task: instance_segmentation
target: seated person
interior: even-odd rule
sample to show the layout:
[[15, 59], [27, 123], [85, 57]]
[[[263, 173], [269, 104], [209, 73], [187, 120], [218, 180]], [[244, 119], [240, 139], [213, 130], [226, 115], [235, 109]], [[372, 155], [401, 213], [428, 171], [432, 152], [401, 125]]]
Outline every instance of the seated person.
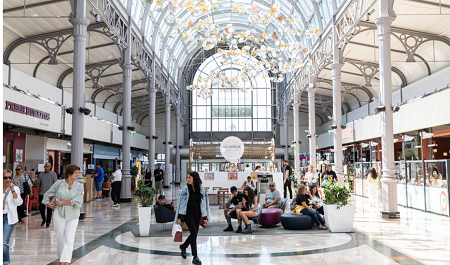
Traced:
[[310, 202], [313, 208], [317, 210], [320, 214], [324, 215], [323, 204], [322, 199], [318, 190], [317, 186], [313, 185], [312, 184], [309, 188], [310, 192]]
[[[230, 189], [231, 195], [225, 205], [225, 207], [224, 214], [228, 224], [227, 228], [223, 230], [224, 232], [229, 231], [234, 231], [234, 230], [231, 223], [231, 218], [233, 217], [237, 218], [236, 211], [237, 209], [241, 208], [242, 204], [242, 200], [244, 196], [243, 192], [238, 192], [237, 188], [233, 185]], [[232, 204], [236, 207], [230, 209], [231, 203]]]
[[111, 184], [109, 176], [105, 174], [104, 181], [102, 184], [102, 188], [106, 188], [105, 187], [109, 189], [110, 191], [111, 189]]
[[256, 166], [255, 170], [254, 171], [254, 172], [259, 173], [261, 172], [261, 166]]
[[281, 194], [276, 188], [276, 186], [274, 182], [270, 182], [269, 185], [269, 189], [266, 193], [264, 202], [263, 207], [264, 208], [280, 208], [281, 204]]
[[176, 212], [176, 210], [174, 202], [173, 202], [170, 204], [165, 203], [167, 202], [167, 201], [164, 195], [161, 195], [157, 194], [156, 204], [157, 202], [157, 204], [170, 210]]
[[253, 189], [255, 189], [255, 185], [253, 181], [252, 181], [250, 176], [248, 176], [246, 182], [245, 180], [241, 188], [250, 187]]
[[[258, 198], [251, 188], [247, 186], [244, 190], [243, 206], [241, 209], [237, 209], [236, 212], [239, 226], [235, 233], [252, 233], [251, 225], [249, 221], [249, 218], [256, 217], [258, 216], [261, 210], [258, 206]], [[246, 226], [244, 230], [242, 230], [241, 225], [241, 224], [243, 220]]]
[[305, 185], [301, 185], [298, 189], [296, 201], [297, 206], [296, 207], [295, 211], [297, 214], [297, 210], [301, 208], [300, 213], [306, 215], [311, 216], [318, 229], [323, 230], [327, 230], [327, 227], [325, 226], [325, 222], [317, 211], [310, 205], [309, 201], [311, 198], [309, 192], [308, 193]]

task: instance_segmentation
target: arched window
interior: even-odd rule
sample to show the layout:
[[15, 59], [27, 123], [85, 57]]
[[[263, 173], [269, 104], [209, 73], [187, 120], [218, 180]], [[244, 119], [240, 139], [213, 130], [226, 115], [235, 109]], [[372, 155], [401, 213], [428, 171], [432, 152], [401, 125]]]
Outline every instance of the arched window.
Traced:
[[[211, 131], [272, 131], [272, 92], [269, 78], [265, 77], [261, 74], [253, 78], [249, 78], [249, 82], [241, 83], [246, 90], [236, 89], [227, 89], [217, 86], [211, 85], [211, 89], [212, 95], [208, 98], [204, 99], [198, 95], [196, 90], [192, 91], [191, 96], [192, 109], [191, 126], [192, 131], [200, 132]], [[205, 60], [198, 69], [194, 77], [193, 84], [197, 84], [199, 76], [206, 77], [213, 72], [225, 73], [229, 78], [241, 75], [241, 67], [233, 63], [233, 59], [224, 64], [221, 58], [221, 54], [214, 54]], [[257, 60], [249, 56], [240, 55], [234, 59], [241, 61]]]

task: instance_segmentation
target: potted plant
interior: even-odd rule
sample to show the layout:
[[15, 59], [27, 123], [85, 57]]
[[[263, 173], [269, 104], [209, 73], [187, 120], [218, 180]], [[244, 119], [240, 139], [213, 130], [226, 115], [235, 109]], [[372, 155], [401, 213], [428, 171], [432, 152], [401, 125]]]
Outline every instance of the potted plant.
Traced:
[[339, 184], [328, 183], [324, 185], [324, 210], [326, 222], [331, 232], [351, 232], [353, 225], [354, 218], [355, 204], [349, 203], [349, 199], [351, 196], [351, 189]]
[[139, 180], [137, 184], [138, 188], [134, 193], [136, 200], [136, 204], [138, 205], [139, 217], [139, 230], [140, 236], [148, 236], [150, 231], [150, 227], [151, 213], [154, 200], [156, 194], [156, 190], [152, 187], [146, 186], [144, 180]]

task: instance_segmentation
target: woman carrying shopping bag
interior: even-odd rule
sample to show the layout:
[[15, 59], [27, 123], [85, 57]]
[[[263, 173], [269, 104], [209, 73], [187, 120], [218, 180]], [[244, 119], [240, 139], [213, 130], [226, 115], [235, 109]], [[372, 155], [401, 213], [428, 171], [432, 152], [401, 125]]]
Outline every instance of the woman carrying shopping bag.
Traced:
[[204, 221], [204, 225], [207, 226], [209, 218], [209, 207], [208, 194], [201, 184], [202, 182], [198, 173], [196, 172], [192, 172], [188, 174], [187, 180], [187, 184], [181, 192], [176, 215], [176, 224], [180, 226], [182, 220], [186, 223], [189, 229], [190, 235], [182, 245], [180, 245], [181, 255], [186, 260], [186, 249], [190, 244], [193, 258], [192, 263], [195, 264], [202, 264], [197, 254], [197, 246], [196, 242], [201, 218], [203, 215]]
[[69, 265], [71, 262], [76, 231], [79, 220], [81, 204], [83, 203], [84, 187], [81, 183], [76, 182], [80, 168], [76, 165], [71, 164], [67, 166], [64, 172], [64, 180], [57, 181], [45, 194], [42, 202], [51, 208], [55, 208], [53, 219], [57, 241], [57, 254], [59, 261], [59, 265]]

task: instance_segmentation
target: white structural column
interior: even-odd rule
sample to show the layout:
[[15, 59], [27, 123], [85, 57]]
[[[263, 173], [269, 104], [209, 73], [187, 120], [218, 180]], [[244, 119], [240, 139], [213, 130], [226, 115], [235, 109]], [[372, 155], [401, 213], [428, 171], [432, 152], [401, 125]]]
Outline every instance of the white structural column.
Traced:
[[176, 108], [176, 155], [175, 174], [175, 183], [180, 183], [181, 181], [181, 164], [180, 149], [181, 143], [180, 139], [181, 133], [180, 134], [181, 128], [180, 129], [181, 123], [181, 102], [182, 101], [178, 100]]
[[155, 159], [155, 141], [154, 137], [156, 136], [155, 119], [156, 95], [157, 90], [156, 89], [156, 71], [155, 60], [153, 60], [152, 65], [152, 74], [149, 92], [149, 153], [148, 157], [149, 161], [149, 167], [151, 172], [152, 178], [153, 183], [154, 179]]
[[[84, 169], [83, 164], [84, 119], [84, 115], [79, 109], [85, 105], [85, 68], [87, 28], [90, 22], [85, 16], [86, 5], [86, 1], [77, 1], [76, 3], [75, 10], [71, 10], [74, 17], [69, 20], [73, 24], [74, 30], [73, 39], [74, 37], [73, 69], [73, 99], [72, 103], [73, 111], [72, 117], [71, 158], [71, 163], [80, 167], [81, 169], [78, 176], [77, 181], [84, 184], [83, 173]], [[84, 219], [85, 215], [83, 209], [81, 209], [80, 219]]]
[[164, 182], [164, 186], [169, 186], [171, 181], [171, 173], [170, 154], [170, 118], [171, 112], [170, 114], [172, 104], [169, 103], [170, 101], [166, 95], [165, 114], [165, 167]]
[[380, 13], [380, 17], [374, 21], [377, 26], [378, 32], [379, 47], [380, 91], [380, 105], [386, 107], [385, 111], [381, 112], [382, 148], [382, 199], [383, 205], [382, 218], [398, 218], [400, 215], [397, 204], [397, 182], [395, 178], [394, 153], [393, 122], [392, 99], [391, 55], [391, 24], [395, 18], [392, 8], [392, 2], [387, 0], [379, 0]]
[[336, 127], [334, 130], [334, 158], [335, 170], [338, 180], [339, 184], [344, 185], [344, 179], [342, 159], [342, 131], [341, 124], [342, 126], [341, 99], [341, 69], [343, 65], [341, 62], [341, 51], [338, 47], [337, 38], [337, 32], [336, 27], [333, 27], [333, 64], [331, 64], [332, 74], [333, 98], [333, 123]]
[[297, 179], [300, 179], [300, 145], [299, 140], [300, 142], [299, 135], [299, 129], [300, 131], [299, 124], [299, 108], [301, 104], [299, 101], [297, 94], [295, 97], [295, 103], [293, 103], [293, 116], [294, 122], [293, 120], [294, 126], [294, 163], [295, 169], [294, 173]]
[[316, 139], [315, 134], [316, 136], [315, 109], [315, 94], [316, 90], [315, 83], [315, 76], [311, 75], [310, 78], [309, 86], [307, 90], [308, 94], [308, 109], [309, 123], [309, 127], [308, 131], [310, 136], [309, 139], [309, 147], [310, 161], [310, 165], [313, 165], [314, 169], [316, 169], [317, 171], [316, 164], [317, 166], [316, 157]]
[[[133, 66], [131, 64], [131, 45], [128, 45], [123, 52], [123, 62], [122, 66], [123, 70], [123, 120], [122, 143], [122, 174], [121, 201], [131, 201], [131, 176], [130, 172], [131, 150], [131, 133], [129, 128], [132, 127], [131, 112], [131, 105], [132, 73]], [[130, 40], [131, 38], [131, 27], [129, 27], [127, 31], [127, 39]]]
[[284, 140], [284, 144], [285, 146], [284, 153], [284, 160], [289, 160], [289, 154], [288, 149], [289, 151], [288, 138], [288, 119], [289, 109], [288, 105], [285, 105], [284, 109], [283, 118]]

